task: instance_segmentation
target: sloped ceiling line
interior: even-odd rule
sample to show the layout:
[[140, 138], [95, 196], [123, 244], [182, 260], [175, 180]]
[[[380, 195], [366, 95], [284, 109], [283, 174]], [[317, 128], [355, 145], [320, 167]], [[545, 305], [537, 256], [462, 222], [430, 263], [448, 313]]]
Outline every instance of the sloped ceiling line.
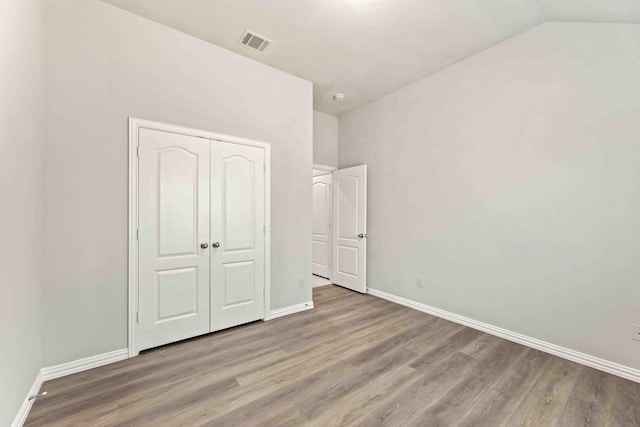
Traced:
[[[314, 86], [314, 109], [337, 116], [376, 99], [389, 92], [406, 85], [523, 32], [547, 20], [560, 21], [575, 21], [640, 22], [640, 0], [429, 0], [218, 0], [102, 0], [115, 6], [313, 82]], [[265, 52], [255, 52], [237, 43], [246, 28], [274, 41]], [[336, 103], [333, 97], [338, 92], [346, 94], [344, 102]]]

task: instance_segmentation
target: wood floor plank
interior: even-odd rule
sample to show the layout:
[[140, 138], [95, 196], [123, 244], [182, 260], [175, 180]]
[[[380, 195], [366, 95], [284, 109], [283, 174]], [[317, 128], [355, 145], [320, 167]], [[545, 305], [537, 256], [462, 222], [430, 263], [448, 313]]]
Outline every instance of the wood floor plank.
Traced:
[[412, 384], [392, 400], [382, 405], [370, 415], [359, 421], [356, 425], [363, 427], [370, 426], [393, 426], [404, 425], [412, 419], [415, 414], [423, 410], [428, 403], [436, 400], [450, 389], [465, 381], [466, 377], [471, 374], [478, 362], [467, 355], [457, 352], [446, 357], [432, 369], [416, 376]]
[[528, 348], [521, 359], [514, 365], [510, 366], [499, 380], [486, 389], [479, 393], [478, 397], [467, 405], [468, 409], [464, 415], [460, 417], [460, 425], [491, 426], [497, 426], [505, 419], [511, 416], [520, 403], [522, 399], [534, 385], [552, 358], [549, 354]]
[[306, 398], [314, 393], [322, 391], [336, 383], [349, 372], [351, 368], [347, 362], [337, 361], [327, 367], [297, 379], [293, 377], [288, 381], [278, 381], [266, 385], [267, 388], [260, 384], [260, 389], [245, 390], [241, 396], [236, 394], [224, 396], [221, 404], [217, 404], [216, 400], [212, 400], [213, 405], [202, 405], [185, 412], [183, 418], [187, 424], [198, 425], [202, 424], [235, 425], [252, 425], [280, 410], [283, 405], [287, 405], [295, 401], [295, 399]]
[[419, 358], [410, 363], [414, 369], [419, 369], [426, 370], [430, 369], [452, 353], [456, 352], [464, 347], [470, 342], [481, 337], [482, 333], [476, 330], [469, 328], [463, 328], [463, 329], [450, 336], [449, 338], [436, 347], [426, 353]]
[[395, 399], [396, 395], [412, 383], [416, 376], [415, 370], [405, 365], [393, 370], [389, 370], [373, 380], [365, 386], [357, 389], [348, 395], [344, 395], [332, 405], [316, 413], [309, 421], [309, 425], [318, 427], [335, 426], [345, 426], [352, 425], [363, 418], [386, 402]]
[[394, 348], [393, 350], [378, 358], [371, 360], [365, 365], [353, 371], [330, 387], [318, 393], [313, 393], [310, 397], [299, 403], [298, 408], [310, 419], [317, 417], [322, 411], [330, 411], [336, 402], [347, 398], [349, 394], [356, 392], [358, 390], [369, 386], [372, 380], [381, 376], [387, 372], [406, 366], [406, 363], [414, 359], [417, 355], [403, 348]]
[[[359, 366], [368, 363], [372, 360], [378, 359], [385, 356], [387, 353], [395, 351], [405, 343], [421, 337], [425, 328], [432, 322], [432, 318], [425, 321], [420, 321], [421, 319], [416, 316], [416, 322], [410, 326], [410, 328], [399, 333], [388, 337], [382, 340], [373, 346], [364, 350], [349, 358], [349, 362], [355, 366]], [[408, 350], [404, 350], [414, 355], [411, 360], [416, 359], [417, 354]]]
[[408, 349], [420, 355], [422, 355], [438, 347], [451, 336], [466, 328], [463, 326], [437, 317], [433, 322], [431, 322], [424, 332], [425, 339], [420, 341], [415, 341], [404, 344]]
[[610, 383], [605, 392], [610, 394], [611, 404], [611, 410], [610, 425], [617, 426], [640, 426], [640, 384], [626, 380], [613, 377], [609, 377], [608, 382]]
[[[249, 381], [252, 386], [246, 386], [226, 396], [221, 397], [209, 403], [218, 405], [217, 415], [221, 417], [230, 412], [234, 412], [245, 405], [253, 411], [260, 407], [256, 402], [280, 396], [279, 389], [288, 388], [299, 382], [299, 378], [311, 377], [322, 371], [323, 367], [329, 366], [339, 360], [343, 360], [364, 349], [374, 345], [388, 334], [393, 334], [409, 326], [407, 319], [400, 318], [396, 319], [401, 326], [395, 325], [387, 328], [380, 324], [372, 324], [353, 335], [351, 340], [334, 340], [331, 345], [327, 345], [311, 354], [298, 355], [287, 360], [282, 361], [276, 368], [265, 371], [250, 373], [255, 376], [254, 381]], [[211, 411], [195, 406], [187, 416], [199, 421], [210, 416]], [[238, 376], [240, 384], [247, 382], [246, 376]], [[317, 383], [314, 387], [318, 387]]]
[[572, 393], [558, 421], [558, 425], [568, 425], [568, 423], [572, 423], [576, 425], [605, 425], [611, 421], [611, 411], [614, 400], [604, 393], [607, 387], [606, 381], [611, 377], [606, 374], [597, 370], [583, 367], [577, 380]]
[[425, 402], [425, 408], [413, 414], [413, 420], [406, 425], [419, 426], [427, 424], [434, 426], [449, 426], [455, 424], [461, 417], [459, 408], [465, 406], [468, 410], [473, 408], [475, 402], [486, 390], [508, 373], [508, 369], [515, 364], [520, 363], [526, 347], [503, 340], [497, 340], [492, 343], [489, 351], [484, 352], [483, 357], [478, 359], [478, 363], [474, 367], [472, 375], [457, 384], [448, 391], [430, 402]]
[[339, 356], [345, 358], [350, 355], [371, 347], [379, 340], [386, 336], [391, 335], [408, 327], [404, 317], [395, 317], [393, 320], [389, 319], [387, 324], [370, 323], [365, 327], [355, 330], [351, 333], [342, 337], [338, 335], [326, 335], [326, 341], [319, 341], [317, 346], [306, 348], [295, 354], [291, 354], [277, 362], [254, 370], [249, 370], [236, 376], [241, 384], [249, 384], [263, 378], [268, 374], [276, 374], [282, 371], [291, 371], [291, 369], [305, 369], [305, 366], [317, 366], [327, 360], [331, 360]]
[[316, 309], [266, 322], [257, 322], [143, 352], [138, 357], [44, 383], [42, 389], [50, 393], [35, 402], [25, 426], [89, 426], [93, 427], [130, 426], [353, 426], [456, 425], [473, 426], [640, 426], [640, 385], [387, 301], [334, 286], [313, 289]]
[[503, 425], [508, 426], [526, 426], [555, 425], [564, 409], [575, 385], [582, 366], [560, 358], [554, 358], [539, 378], [515, 412]]

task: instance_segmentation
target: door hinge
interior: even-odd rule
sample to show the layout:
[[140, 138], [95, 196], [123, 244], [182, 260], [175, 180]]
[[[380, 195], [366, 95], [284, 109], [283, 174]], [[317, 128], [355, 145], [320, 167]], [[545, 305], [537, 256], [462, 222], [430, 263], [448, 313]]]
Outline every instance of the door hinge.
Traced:
[[266, 225], [263, 225], [263, 234], [266, 234]]
[[136, 323], [139, 323], [139, 312], [136, 312]]
[[139, 146], [137, 146], [136, 149], [136, 155], [139, 159]]
[[136, 240], [139, 240], [139, 229], [137, 229], [136, 232]]

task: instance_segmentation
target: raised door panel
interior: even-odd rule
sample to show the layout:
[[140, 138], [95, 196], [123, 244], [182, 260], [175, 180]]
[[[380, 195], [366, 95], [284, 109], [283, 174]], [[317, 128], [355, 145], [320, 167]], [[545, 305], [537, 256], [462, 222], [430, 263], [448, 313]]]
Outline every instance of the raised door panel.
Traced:
[[197, 251], [198, 213], [198, 155], [183, 148], [173, 146], [156, 150], [158, 205], [157, 209], [158, 239], [158, 256], [194, 255]]
[[243, 304], [252, 304], [255, 300], [255, 265], [253, 260], [224, 264], [224, 287], [225, 295], [223, 308], [228, 309]]
[[209, 241], [209, 143], [197, 138], [140, 128], [139, 141], [139, 349], [144, 349], [207, 333], [209, 328], [209, 250], [200, 247], [200, 243]]
[[357, 247], [349, 246], [342, 244], [337, 246], [337, 272], [342, 275], [347, 275], [352, 277], [357, 278], [359, 274], [358, 261], [359, 256], [359, 251]]
[[326, 183], [314, 180], [313, 187], [313, 215], [312, 234], [319, 236], [328, 236], [328, 226], [329, 222], [327, 216], [327, 198], [329, 187]]
[[225, 176], [223, 177], [225, 185], [224, 192], [224, 240], [226, 244], [226, 251], [240, 251], [253, 250], [255, 242], [255, 163], [251, 160], [241, 156], [234, 156], [223, 159]]
[[198, 273], [197, 268], [193, 267], [180, 268], [156, 272], [156, 323], [164, 322], [186, 317], [197, 316], [198, 312]]
[[313, 266], [312, 273], [323, 277], [327, 277], [327, 273], [323, 269], [327, 269], [330, 263], [329, 254], [329, 246], [327, 242], [313, 240], [312, 243], [312, 262]]
[[358, 215], [359, 211], [358, 207], [359, 189], [359, 177], [346, 175], [338, 178], [338, 195], [337, 202], [338, 212], [336, 225], [338, 238], [348, 240], [356, 240], [359, 232]]
[[211, 314], [211, 332], [264, 318], [264, 259], [265, 253], [264, 242], [265, 206], [264, 169], [264, 149], [218, 141], [212, 141], [211, 151], [211, 191], [212, 195], [211, 221], [212, 241], [219, 247], [212, 249]]

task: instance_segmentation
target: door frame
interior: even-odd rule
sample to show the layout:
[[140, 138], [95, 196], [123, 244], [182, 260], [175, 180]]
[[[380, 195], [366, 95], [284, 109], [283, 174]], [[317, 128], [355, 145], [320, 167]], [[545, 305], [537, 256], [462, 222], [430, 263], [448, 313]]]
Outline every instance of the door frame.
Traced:
[[138, 324], [137, 320], [138, 306], [138, 272], [139, 268], [138, 255], [138, 157], [139, 129], [147, 129], [201, 138], [207, 140], [215, 140], [230, 143], [261, 148], [264, 150], [265, 225], [264, 296], [264, 320], [268, 319], [270, 310], [271, 230], [271, 147], [270, 143], [232, 136], [137, 118], [129, 116], [129, 175], [128, 232], [128, 354], [129, 358], [139, 355], [138, 344]]
[[314, 170], [325, 171], [327, 175], [328, 174], [332, 174], [333, 172], [334, 171], [338, 169], [337, 167], [330, 166], [319, 164], [315, 164], [315, 162], [312, 166], [313, 171]]

